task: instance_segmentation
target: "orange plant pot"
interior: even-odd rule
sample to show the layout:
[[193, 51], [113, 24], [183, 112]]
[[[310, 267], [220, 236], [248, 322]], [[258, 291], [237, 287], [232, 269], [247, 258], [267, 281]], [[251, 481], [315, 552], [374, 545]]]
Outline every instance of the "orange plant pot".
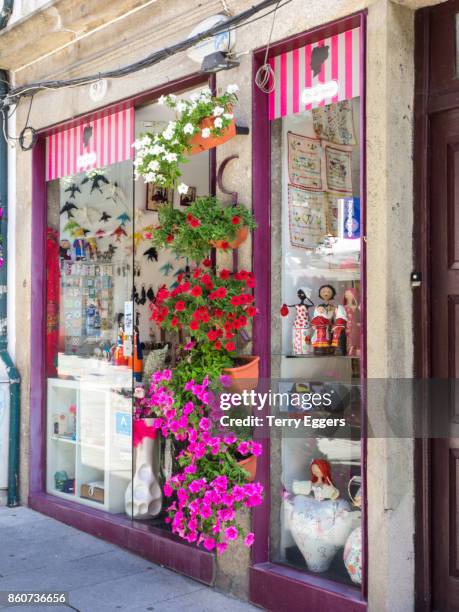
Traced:
[[[201, 135], [201, 131], [193, 136], [190, 142], [191, 146], [189, 153], [191, 156], [216, 147], [233, 138], [236, 134], [236, 125], [233, 117], [230, 125], [222, 132], [221, 136], [213, 136], [212, 134], [207, 138], [203, 138]], [[199, 126], [201, 130], [205, 128], [213, 129], [214, 125], [214, 117], [207, 117], [201, 121]]]
[[[239, 229], [237, 234], [234, 240], [230, 242], [228, 242], [229, 248], [234, 249], [238, 248], [242, 244], [244, 243], [248, 236], [249, 231], [247, 226], [244, 226]], [[211, 241], [211, 245], [216, 248], [222, 249], [225, 242], [224, 240], [218, 240], [216, 241]]]
[[259, 370], [259, 365], [260, 357], [256, 356], [242, 356], [238, 359], [244, 362], [242, 365], [230, 368], [224, 368], [224, 373], [230, 377], [231, 382], [227, 390], [228, 392], [237, 393], [242, 392], [245, 390], [249, 391], [254, 389], [258, 386]]
[[245, 459], [237, 462], [239, 466], [248, 472], [247, 481], [252, 482], [256, 479], [257, 458], [255, 455], [251, 455]]

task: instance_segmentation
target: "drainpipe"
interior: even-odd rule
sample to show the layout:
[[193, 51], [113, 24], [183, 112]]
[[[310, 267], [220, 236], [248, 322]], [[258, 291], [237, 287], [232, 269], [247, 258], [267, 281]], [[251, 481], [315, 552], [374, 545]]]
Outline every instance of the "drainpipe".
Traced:
[[[4, 393], [4, 397], [9, 399], [9, 434], [8, 457], [8, 482], [7, 505], [11, 507], [19, 504], [19, 445], [20, 423], [20, 376], [8, 352], [7, 297], [8, 231], [8, 146], [3, 136], [3, 122], [7, 120], [3, 112], [0, 116], [0, 204], [2, 208], [2, 216], [0, 220], [0, 235], [2, 239], [3, 265], [0, 269], [0, 361], [4, 364], [7, 380], [3, 384], [8, 385], [9, 393]], [[7, 79], [7, 72], [0, 70], [0, 97], [6, 94], [8, 90]], [[0, 28], [2, 22], [3, 12], [0, 18]]]

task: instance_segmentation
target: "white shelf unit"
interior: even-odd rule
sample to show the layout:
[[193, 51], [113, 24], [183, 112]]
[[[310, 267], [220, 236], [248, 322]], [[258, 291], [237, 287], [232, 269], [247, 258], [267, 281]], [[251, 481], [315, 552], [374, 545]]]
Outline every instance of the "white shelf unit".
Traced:
[[[47, 411], [47, 491], [51, 494], [112, 513], [123, 513], [125, 506], [125, 491], [132, 477], [132, 404], [131, 399], [120, 394], [102, 382], [49, 378], [48, 382]], [[57, 415], [68, 415], [69, 405], [76, 405], [76, 435], [73, 439], [54, 433], [54, 423]], [[95, 482], [104, 482], [104, 502], [88, 499], [81, 496], [82, 485]], [[75, 494], [56, 490], [54, 474], [60, 471], [66, 471], [69, 478], [75, 479]]]

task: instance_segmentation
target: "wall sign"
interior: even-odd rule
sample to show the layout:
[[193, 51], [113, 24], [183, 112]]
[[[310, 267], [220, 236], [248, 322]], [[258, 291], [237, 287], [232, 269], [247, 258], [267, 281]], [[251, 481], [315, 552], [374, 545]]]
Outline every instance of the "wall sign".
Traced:
[[274, 73], [274, 89], [269, 95], [269, 119], [274, 119], [359, 96], [360, 92], [360, 29], [359, 27], [273, 57], [269, 61]]
[[134, 139], [134, 107], [130, 104], [126, 103], [104, 111], [82, 118], [65, 128], [56, 128], [46, 139], [46, 177], [47, 181], [71, 175], [94, 168], [98, 168], [130, 159], [133, 155], [132, 146]]

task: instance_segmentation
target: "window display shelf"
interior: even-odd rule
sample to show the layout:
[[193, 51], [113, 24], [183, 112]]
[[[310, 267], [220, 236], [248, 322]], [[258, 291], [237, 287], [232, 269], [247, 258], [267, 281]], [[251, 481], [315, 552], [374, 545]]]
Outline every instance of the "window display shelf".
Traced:
[[[131, 479], [132, 469], [131, 442], [132, 411], [131, 400], [111, 390], [106, 384], [66, 379], [50, 378], [48, 382], [48, 439], [51, 443], [47, 445], [47, 486], [48, 492], [67, 499], [71, 496], [75, 501], [88, 506], [100, 508], [112, 513], [125, 512], [125, 491]], [[73, 490], [70, 492], [64, 491], [66, 487]]]

